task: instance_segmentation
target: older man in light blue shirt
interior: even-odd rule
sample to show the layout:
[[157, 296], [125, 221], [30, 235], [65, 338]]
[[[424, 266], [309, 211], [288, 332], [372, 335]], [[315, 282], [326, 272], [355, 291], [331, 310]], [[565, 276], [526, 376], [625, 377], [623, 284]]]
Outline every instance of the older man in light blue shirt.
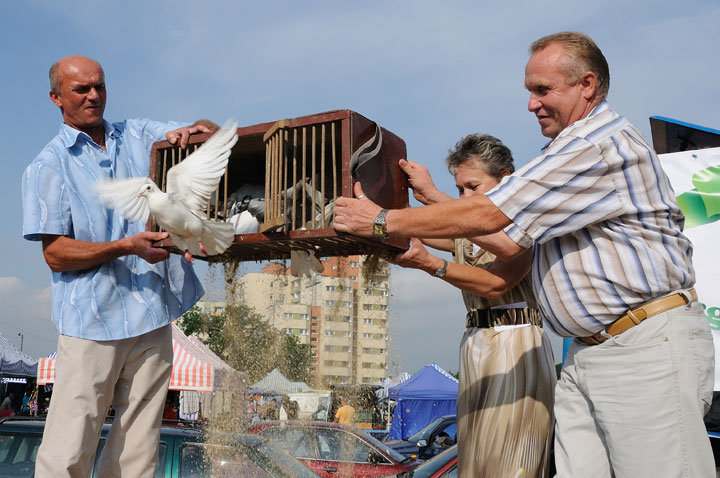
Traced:
[[42, 242], [45, 260], [52, 270], [52, 318], [60, 335], [56, 367], [56, 382], [46, 428], [38, 455], [35, 476], [88, 477], [105, 414], [111, 403], [117, 415], [100, 460], [100, 476], [154, 476], [159, 428], [173, 360], [170, 323], [190, 307], [205, 293], [189, 262], [151, 245], [167, 233], [145, 232], [145, 224], [129, 222], [102, 205], [93, 190], [93, 184], [102, 179], [148, 176], [150, 149], [153, 142], [164, 139], [186, 145], [188, 136], [195, 132], [210, 132], [218, 127], [204, 120], [190, 126], [179, 123], [160, 123], [148, 120], [129, 120], [111, 124], [103, 119], [106, 96], [103, 70], [97, 61], [75, 55], [58, 61], [50, 70], [51, 99], [61, 110], [64, 122], [59, 132], [27, 168], [23, 177], [24, 238]]

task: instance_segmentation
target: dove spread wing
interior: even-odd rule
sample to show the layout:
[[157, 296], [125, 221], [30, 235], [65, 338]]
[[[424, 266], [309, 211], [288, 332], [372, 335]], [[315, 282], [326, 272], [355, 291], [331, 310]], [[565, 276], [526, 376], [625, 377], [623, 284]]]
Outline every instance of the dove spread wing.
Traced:
[[149, 178], [143, 177], [137, 177], [135, 178], [112, 180], [104, 180], [100, 181], [94, 185], [94, 189], [104, 204], [110, 208], [116, 210], [125, 218], [130, 221], [139, 221], [146, 222], [149, 216], [150, 211], [146, 197], [138, 197], [138, 193], [145, 184], [154, 184]]
[[217, 186], [225, 170], [232, 147], [237, 142], [237, 123], [229, 121], [198, 149], [181, 162], [168, 170], [167, 177], [167, 193], [175, 199], [184, 203], [189, 210], [197, 213], [203, 210]]

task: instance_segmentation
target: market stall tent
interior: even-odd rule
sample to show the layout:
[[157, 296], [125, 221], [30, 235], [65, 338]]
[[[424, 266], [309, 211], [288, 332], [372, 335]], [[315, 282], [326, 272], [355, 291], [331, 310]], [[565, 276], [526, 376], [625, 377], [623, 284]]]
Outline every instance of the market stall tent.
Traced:
[[302, 391], [301, 386], [300, 386], [286, 378], [278, 369], [274, 369], [263, 378], [250, 386], [250, 392], [255, 393], [259, 392], [266, 393], [271, 392], [278, 395], [286, 395], [292, 393], [297, 393]]
[[444, 415], [456, 414], [457, 405], [458, 381], [435, 363], [431, 363], [397, 386], [390, 388], [388, 392], [389, 398], [397, 401], [389, 434], [388, 440], [404, 439], [412, 435], [437, 418]]
[[31, 377], [36, 376], [38, 362], [34, 359], [16, 348], [4, 335], [0, 334], [0, 375], [9, 375]]
[[[213, 353], [201, 342], [196, 339], [192, 339], [184, 335], [176, 325], [172, 323], [173, 361], [169, 390], [204, 392], [211, 392], [220, 386], [228, 374], [239, 374], [235, 378], [246, 385], [247, 381], [245, 374], [236, 371]], [[40, 359], [37, 369], [38, 386], [55, 382], [55, 353], [50, 356]]]

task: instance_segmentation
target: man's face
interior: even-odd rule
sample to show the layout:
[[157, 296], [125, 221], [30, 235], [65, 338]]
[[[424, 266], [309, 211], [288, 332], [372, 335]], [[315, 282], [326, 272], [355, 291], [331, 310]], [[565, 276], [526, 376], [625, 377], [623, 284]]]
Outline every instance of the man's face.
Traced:
[[527, 109], [536, 115], [543, 135], [550, 138], [554, 138], [566, 127], [584, 117], [588, 113], [587, 107], [588, 103], [584, 97], [582, 81], [578, 81], [571, 85], [567, 84], [567, 76], [563, 67], [568, 60], [561, 44], [554, 43], [532, 55], [526, 66], [525, 73], [525, 87], [531, 93]]
[[69, 126], [81, 131], [85, 131], [101, 126], [106, 102], [106, 95], [104, 73], [99, 64], [89, 58], [79, 57], [70, 57], [62, 61], [59, 70], [59, 93], [51, 91], [50, 95], [52, 100], [62, 111], [64, 122]]

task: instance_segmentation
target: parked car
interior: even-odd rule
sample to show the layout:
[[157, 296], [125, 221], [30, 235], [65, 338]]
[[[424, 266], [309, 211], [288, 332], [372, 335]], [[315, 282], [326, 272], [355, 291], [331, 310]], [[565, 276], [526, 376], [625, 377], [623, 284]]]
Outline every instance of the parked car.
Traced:
[[270, 440], [297, 458], [322, 477], [350, 476], [357, 477], [369, 477], [393, 475], [409, 469], [417, 464], [415, 460], [401, 455], [362, 431], [346, 425], [323, 422], [270, 421], [250, 426], [245, 432], [259, 435]]
[[458, 476], [457, 459], [457, 445], [454, 445], [441, 453], [426, 461], [414, 469], [403, 472], [397, 475], [397, 478], [455, 478]]
[[456, 415], [446, 415], [438, 418], [411, 436], [403, 440], [397, 440], [385, 441], [386, 445], [403, 455], [422, 460], [426, 460], [442, 452], [457, 442], [457, 434]]
[[387, 437], [389, 433], [389, 430], [383, 429], [363, 429], [363, 431], [373, 437], [382, 442], [384, 442]]
[[[204, 443], [204, 433], [199, 429], [184, 427], [164, 427], [161, 430], [158, 460], [155, 472], [155, 478], [193, 478], [246, 476], [253, 477], [317, 477], [317, 475], [296, 459], [262, 438], [255, 435], [240, 434], [229, 436], [224, 441], [232, 446], [221, 446]], [[35, 461], [45, 424], [43, 420], [22, 420], [14, 417], [0, 421], [0, 478], [33, 477]], [[96, 467], [110, 424], [104, 424], [91, 476], [96, 477]]]

